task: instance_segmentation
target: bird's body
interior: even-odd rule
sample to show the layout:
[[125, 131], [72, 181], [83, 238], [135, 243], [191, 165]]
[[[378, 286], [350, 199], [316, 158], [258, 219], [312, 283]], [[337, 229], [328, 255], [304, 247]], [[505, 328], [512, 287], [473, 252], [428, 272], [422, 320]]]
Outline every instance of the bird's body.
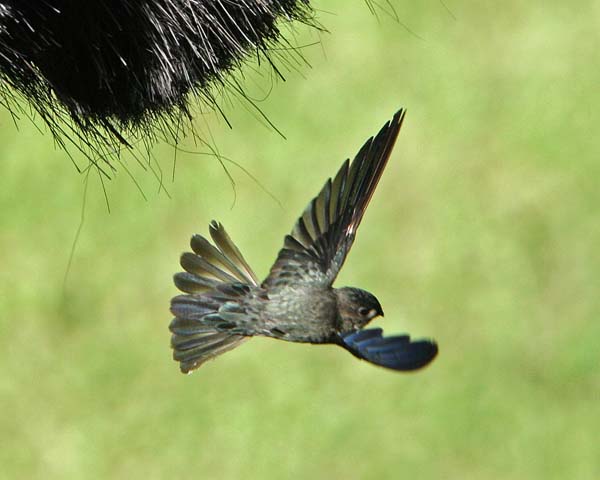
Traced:
[[337, 302], [333, 289], [320, 290], [316, 288], [304, 288], [284, 287], [268, 293], [269, 301], [265, 305], [261, 319], [267, 331], [267, 335], [286, 340], [298, 342], [325, 343], [332, 338], [338, 322], [337, 315]]
[[404, 117], [402, 110], [375, 137], [368, 140], [351, 164], [347, 160], [334, 179], [329, 179], [298, 220], [291, 234], [287, 236], [268, 277], [261, 283], [220, 224], [212, 222], [209, 230], [216, 247], [200, 235], [192, 236], [191, 246], [194, 253], [183, 253], [180, 263], [186, 271], [175, 275], [175, 285], [186, 294], [173, 297], [170, 310], [175, 316], [170, 326], [175, 359], [181, 362], [181, 371], [188, 372], [199, 367], [203, 362], [235, 347], [247, 338], [258, 335], [294, 342], [338, 344], [360, 358], [394, 370], [413, 370], [428, 364], [437, 355], [437, 345], [430, 340], [411, 341], [407, 335], [383, 337], [381, 329], [362, 329], [375, 317], [384, 314], [375, 296], [361, 289], [352, 287], [334, 288], [332, 284], [343, 264], [353, 242], [357, 228], [389, 157]]

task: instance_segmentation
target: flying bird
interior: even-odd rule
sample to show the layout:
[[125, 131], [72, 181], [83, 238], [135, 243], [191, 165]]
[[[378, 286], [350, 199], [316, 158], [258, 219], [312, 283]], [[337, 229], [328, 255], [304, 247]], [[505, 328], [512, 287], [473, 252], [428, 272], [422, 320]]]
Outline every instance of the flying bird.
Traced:
[[386, 165], [405, 116], [405, 110], [400, 110], [377, 134], [366, 142], [352, 162], [346, 160], [334, 178], [328, 179], [318, 195], [309, 203], [292, 230], [265, 280], [261, 283], [221, 224], [213, 221], [208, 229], [214, 245], [202, 235], [194, 235], [191, 240], [192, 252], [181, 255], [181, 265], [185, 271], [174, 275], [175, 286], [186, 294], [172, 298], [171, 313], [175, 316], [170, 325], [174, 360], [180, 362], [180, 371], [187, 373], [201, 366], [204, 362], [236, 347], [249, 338], [258, 335], [294, 342], [338, 345], [359, 358], [380, 366], [399, 371], [416, 370], [430, 363], [437, 354], [437, 344], [429, 339], [413, 340], [407, 335], [384, 336], [381, 328], [363, 328], [374, 318], [384, 314], [381, 305], [373, 294], [355, 287], [334, 288], [333, 284], [355, 239], [356, 232]]

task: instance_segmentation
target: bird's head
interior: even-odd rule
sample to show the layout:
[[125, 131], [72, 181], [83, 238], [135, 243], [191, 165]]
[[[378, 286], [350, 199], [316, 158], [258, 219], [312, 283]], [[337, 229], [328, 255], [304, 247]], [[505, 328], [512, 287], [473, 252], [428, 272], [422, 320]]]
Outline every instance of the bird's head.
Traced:
[[384, 315], [381, 305], [375, 296], [364, 290], [351, 287], [344, 287], [336, 290], [338, 309], [341, 320], [341, 331], [344, 332], [361, 329], [370, 322], [373, 318]]

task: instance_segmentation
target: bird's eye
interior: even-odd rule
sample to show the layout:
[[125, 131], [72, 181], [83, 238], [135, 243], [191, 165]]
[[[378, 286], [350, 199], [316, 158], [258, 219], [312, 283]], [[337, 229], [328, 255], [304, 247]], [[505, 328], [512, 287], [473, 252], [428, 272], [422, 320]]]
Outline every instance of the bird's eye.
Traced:
[[364, 307], [359, 307], [358, 312], [358, 314], [362, 316], [366, 316], [368, 315], [370, 311], [368, 308]]

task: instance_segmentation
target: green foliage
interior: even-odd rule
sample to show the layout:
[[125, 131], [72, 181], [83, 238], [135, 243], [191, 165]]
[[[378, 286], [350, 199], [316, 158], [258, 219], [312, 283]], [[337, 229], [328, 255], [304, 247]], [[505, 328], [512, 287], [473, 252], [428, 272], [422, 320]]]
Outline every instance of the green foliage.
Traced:
[[[85, 184], [65, 155], [24, 120], [17, 134], [7, 114], [0, 119], [0, 260], [0, 477], [20, 479], [307, 478], [314, 479], [599, 479], [600, 305], [600, 179], [598, 3], [584, 1], [575, 8], [563, 2], [446, 2], [455, 20], [440, 2], [392, 2], [404, 27], [381, 13], [378, 20], [359, 2], [334, 1], [318, 6], [340, 15], [320, 14], [331, 33], [303, 51], [313, 68], [290, 73], [259, 106], [286, 136], [285, 140], [233, 105], [226, 110], [234, 130], [214, 115], [200, 117], [198, 133], [210, 133], [221, 154], [240, 163], [282, 202], [283, 209], [243, 173], [227, 162], [236, 183], [235, 195], [221, 166], [213, 157], [177, 153], [175, 182], [171, 182], [174, 152], [167, 145], [153, 151], [171, 198], [158, 190], [157, 178], [126, 155], [123, 161], [146, 194], [145, 201], [123, 168], [106, 187], [112, 211], [108, 214], [97, 174], [90, 174], [84, 226], [65, 282], [71, 244], [78, 227]], [[416, 374], [396, 374], [359, 362], [340, 349], [254, 339], [186, 377], [170, 358], [168, 302], [176, 292], [170, 280], [192, 233], [206, 233], [209, 220], [220, 219], [258, 273], [264, 276], [295, 219], [325, 179], [401, 106], [409, 108], [405, 126], [338, 285], [356, 285], [376, 293], [387, 315], [377, 322], [387, 330], [437, 338], [441, 354], [429, 368]], [[314, 33], [300, 31], [300, 43], [314, 42]]]

